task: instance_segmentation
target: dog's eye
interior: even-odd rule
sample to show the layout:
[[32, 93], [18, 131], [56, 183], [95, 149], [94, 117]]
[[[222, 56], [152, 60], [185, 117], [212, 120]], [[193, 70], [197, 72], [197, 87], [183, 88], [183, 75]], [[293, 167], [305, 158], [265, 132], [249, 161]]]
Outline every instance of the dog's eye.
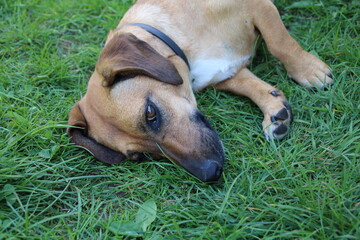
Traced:
[[147, 121], [153, 122], [156, 121], [157, 115], [156, 109], [151, 105], [148, 105], [146, 109], [146, 117]]
[[148, 101], [145, 110], [145, 118], [147, 125], [152, 131], [156, 132], [160, 130], [162, 121], [160, 112], [155, 104], [149, 100]]

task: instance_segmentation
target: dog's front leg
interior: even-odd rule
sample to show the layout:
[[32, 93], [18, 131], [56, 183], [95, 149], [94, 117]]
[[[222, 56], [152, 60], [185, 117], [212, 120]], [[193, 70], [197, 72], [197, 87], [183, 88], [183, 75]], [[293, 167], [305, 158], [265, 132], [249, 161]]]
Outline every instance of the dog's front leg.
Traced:
[[239, 95], [248, 97], [259, 106], [265, 116], [262, 124], [265, 136], [268, 140], [275, 138], [280, 139], [284, 137], [288, 132], [290, 124], [293, 118], [290, 106], [281, 90], [275, 88], [258, 78], [246, 68], [244, 68], [238, 72], [235, 76], [227, 80], [216, 85], [215, 87], [220, 90], [230, 92]]
[[303, 50], [299, 44], [290, 36], [285, 27], [275, 6], [269, 0], [260, 0], [262, 4], [255, 4], [259, 1], [254, 1], [252, 6], [254, 15], [254, 24], [263, 37], [270, 52], [284, 64], [288, 72], [289, 76], [302, 85], [306, 87], [312, 87], [325, 88], [327, 84], [332, 84], [333, 82], [331, 74], [331, 69], [322, 61], [313, 55]]

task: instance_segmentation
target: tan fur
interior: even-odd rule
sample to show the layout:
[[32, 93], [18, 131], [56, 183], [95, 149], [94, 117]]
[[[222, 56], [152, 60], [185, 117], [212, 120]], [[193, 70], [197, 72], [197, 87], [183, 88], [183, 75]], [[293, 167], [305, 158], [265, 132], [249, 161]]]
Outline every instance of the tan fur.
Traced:
[[[111, 31], [108, 36], [105, 47], [101, 54], [95, 70], [89, 81], [87, 93], [70, 113], [69, 125], [85, 128], [82, 134], [77, 134], [74, 141], [92, 151], [100, 160], [105, 158], [93, 143], [89, 143], [87, 139], [93, 139], [100, 146], [104, 146], [118, 152], [122, 157], [135, 158], [142, 152], [149, 152], [157, 156], [165, 154], [201, 179], [210, 179], [206, 176], [200, 176], [206, 159], [212, 159], [222, 166], [223, 152], [216, 135], [196, 107], [196, 101], [191, 87], [192, 75], [185, 63], [165, 44], [156, 37], [139, 27], [129, 25], [117, 30]], [[128, 11], [117, 27], [136, 22], [145, 23], [157, 28], [166, 34], [178, 44], [188, 58], [191, 66], [199, 65], [200, 74], [206, 62], [219, 63], [225, 66], [199, 84], [200, 88], [213, 84], [218, 89], [249, 97], [258, 105], [264, 114], [263, 128], [267, 138], [282, 138], [288, 131], [292, 116], [291, 109], [283, 93], [258, 78], [247, 69], [245, 60], [252, 56], [255, 42], [260, 32], [272, 54], [283, 62], [289, 74], [300, 84], [307, 87], [315, 86], [321, 88], [332, 82], [329, 67], [319, 59], [303, 50], [287, 32], [273, 3], [268, 0], [184, 0], [180, 1], [160, 0], [139, 0]], [[152, 101], [160, 110], [159, 114], [164, 122], [160, 130], [150, 129], [145, 119], [145, 111]], [[69, 135], [74, 136], [70, 127]], [[228, 74], [230, 78], [220, 77]]]

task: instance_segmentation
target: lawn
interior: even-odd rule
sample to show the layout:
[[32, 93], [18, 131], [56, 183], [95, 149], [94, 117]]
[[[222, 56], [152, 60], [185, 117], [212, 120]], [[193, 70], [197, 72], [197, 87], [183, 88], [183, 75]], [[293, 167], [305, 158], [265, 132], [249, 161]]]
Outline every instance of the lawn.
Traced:
[[281, 141], [266, 141], [261, 130], [262, 113], [250, 100], [217, 91], [211, 88], [197, 94], [199, 108], [205, 113], [222, 138], [226, 154], [226, 164], [222, 178], [215, 184], [204, 184], [166, 159], [141, 163], [126, 161], [119, 165], [111, 166], [98, 162], [84, 150], [70, 142], [65, 132], [69, 109], [86, 93], [86, 85], [109, 30], [114, 28], [133, 1], [71, 0], [0, 0], [0, 239], [130, 239], [135, 237], [142, 239], [360, 239], [360, 46], [359, 42], [360, 26], [359, 1], [330, 0], [326, 1], [275, 1], [291, 34], [307, 50], [321, 58], [332, 67], [335, 83], [329, 91], [308, 91], [289, 79], [283, 66], [268, 53], [264, 43], [260, 44], [257, 55], [249, 68], [259, 76], [284, 91], [293, 107], [295, 120], [289, 135]]

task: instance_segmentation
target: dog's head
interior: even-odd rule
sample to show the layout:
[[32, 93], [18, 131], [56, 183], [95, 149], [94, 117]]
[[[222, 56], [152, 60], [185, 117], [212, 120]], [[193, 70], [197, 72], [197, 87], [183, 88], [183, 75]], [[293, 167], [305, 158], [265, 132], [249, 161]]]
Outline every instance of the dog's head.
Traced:
[[68, 133], [72, 138], [73, 142], [86, 148], [99, 160], [110, 164], [117, 163], [127, 158], [140, 160], [144, 157], [143, 153], [148, 153], [154, 157], [167, 156], [203, 181], [215, 181], [220, 177], [224, 161], [224, 155], [221, 143], [217, 134], [200, 111], [196, 108], [196, 101], [191, 89], [187, 68], [177, 56], [165, 58], [145, 42], [128, 33], [115, 34], [106, 44], [100, 55], [95, 71], [91, 77], [86, 95], [74, 106], [70, 113]]

